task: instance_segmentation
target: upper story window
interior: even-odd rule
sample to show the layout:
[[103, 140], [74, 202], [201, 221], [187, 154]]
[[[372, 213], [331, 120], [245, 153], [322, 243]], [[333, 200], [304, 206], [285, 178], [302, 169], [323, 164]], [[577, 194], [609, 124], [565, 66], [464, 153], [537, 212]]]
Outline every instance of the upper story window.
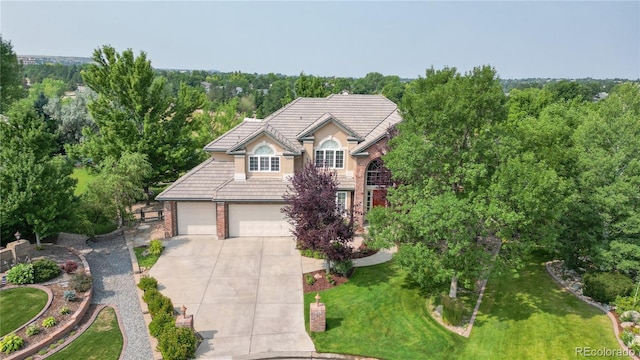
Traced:
[[316, 167], [337, 168], [344, 168], [344, 150], [341, 150], [339, 145], [336, 141], [332, 140], [327, 140], [322, 143], [320, 147], [316, 149], [315, 154], [315, 163]]
[[270, 147], [266, 145], [262, 145], [255, 150], [254, 155], [249, 156], [249, 171], [254, 172], [280, 172], [280, 157], [275, 156], [275, 151]]

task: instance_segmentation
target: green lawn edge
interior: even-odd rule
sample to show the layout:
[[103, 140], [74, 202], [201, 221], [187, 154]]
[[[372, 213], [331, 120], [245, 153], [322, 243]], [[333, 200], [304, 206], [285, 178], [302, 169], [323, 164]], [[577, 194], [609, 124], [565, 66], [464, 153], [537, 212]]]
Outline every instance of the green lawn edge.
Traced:
[[[327, 310], [327, 332], [310, 334], [317, 351], [376, 357], [382, 359], [578, 359], [580, 349], [609, 349], [615, 352], [620, 349], [614, 334], [611, 322], [603, 312], [583, 302], [572, 294], [560, 289], [547, 273], [542, 261], [537, 259], [529, 262], [520, 270], [509, 271], [490, 279], [474, 326], [469, 338], [464, 338], [445, 329], [432, 318], [426, 309], [426, 297], [406, 279], [406, 274], [391, 262], [366, 268], [358, 268], [348, 283], [320, 293]], [[309, 330], [309, 304], [314, 301], [315, 293], [305, 294], [305, 322]]]
[[119, 359], [123, 346], [123, 336], [119, 326], [115, 310], [111, 307], [104, 307], [100, 312], [88, 329], [66, 347], [46, 359], [53, 360], [84, 360], [88, 359], [105, 360], [115, 360]]
[[14, 331], [28, 322], [36, 316], [46, 305], [48, 301], [48, 295], [45, 291], [31, 287], [18, 287], [0, 291], [0, 337]]

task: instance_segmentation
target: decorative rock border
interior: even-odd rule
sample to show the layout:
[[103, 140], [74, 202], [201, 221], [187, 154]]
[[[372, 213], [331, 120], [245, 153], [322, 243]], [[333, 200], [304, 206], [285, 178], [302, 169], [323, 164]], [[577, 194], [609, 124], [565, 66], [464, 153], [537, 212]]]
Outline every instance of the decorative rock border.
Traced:
[[571, 293], [579, 299], [588, 304], [592, 306], [597, 308], [605, 313], [611, 321], [615, 336], [618, 343], [622, 350], [626, 352], [631, 358], [636, 360], [640, 360], [640, 354], [636, 354], [628, 347], [624, 344], [620, 338], [619, 327], [618, 321], [608, 308], [581, 295], [571, 288], [566, 286], [565, 285], [562, 280], [558, 278], [550, 268], [554, 261], [549, 261], [545, 263], [545, 267], [548, 273], [557, 284], [561, 288]]
[[[81, 321], [90, 305], [93, 293], [93, 287], [83, 294], [83, 299], [77, 311], [72, 314], [71, 319], [45, 339], [29, 347], [13, 353], [6, 357], [5, 360], [22, 359], [34, 355], [43, 348], [57, 341], [61, 338]], [[83, 264], [86, 273], [90, 275], [91, 274], [90, 269], [85, 257], [79, 252], [72, 248], [66, 248], [79, 257]], [[24, 327], [31, 323], [33, 319], [29, 322], [22, 326]], [[50, 306], [51, 302], [49, 302], [45, 309], [45, 310]], [[52, 301], [52, 293], [49, 300]]]

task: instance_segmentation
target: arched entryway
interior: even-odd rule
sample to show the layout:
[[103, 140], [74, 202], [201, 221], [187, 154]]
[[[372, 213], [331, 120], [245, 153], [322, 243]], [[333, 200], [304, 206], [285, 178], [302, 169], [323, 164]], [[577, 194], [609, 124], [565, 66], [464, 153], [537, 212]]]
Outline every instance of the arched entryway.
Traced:
[[376, 206], [387, 206], [387, 201], [386, 196], [388, 187], [391, 183], [390, 174], [389, 170], [385, 167], [383, 162], [379, 157], [370, 162], [365, 173], [365, 212], [368, 212], [372, 208]]

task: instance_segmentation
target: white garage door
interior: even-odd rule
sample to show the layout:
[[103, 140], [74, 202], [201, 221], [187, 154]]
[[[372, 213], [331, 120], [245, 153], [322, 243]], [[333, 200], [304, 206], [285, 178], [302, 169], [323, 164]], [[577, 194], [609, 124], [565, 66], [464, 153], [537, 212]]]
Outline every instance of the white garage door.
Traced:
[[284, 206], [281, 204], [229, 204], [229, 237], [236, 237], [259, 236], [291, 236], [290, 230], [290, 226], [287, 222], [285, 216], [279, 210]]
[[216, 234], [216, 210], [215, 203], [211, 202], [177, 202], [177, 213], [178, 233], [179, 235], [212, 234]]

